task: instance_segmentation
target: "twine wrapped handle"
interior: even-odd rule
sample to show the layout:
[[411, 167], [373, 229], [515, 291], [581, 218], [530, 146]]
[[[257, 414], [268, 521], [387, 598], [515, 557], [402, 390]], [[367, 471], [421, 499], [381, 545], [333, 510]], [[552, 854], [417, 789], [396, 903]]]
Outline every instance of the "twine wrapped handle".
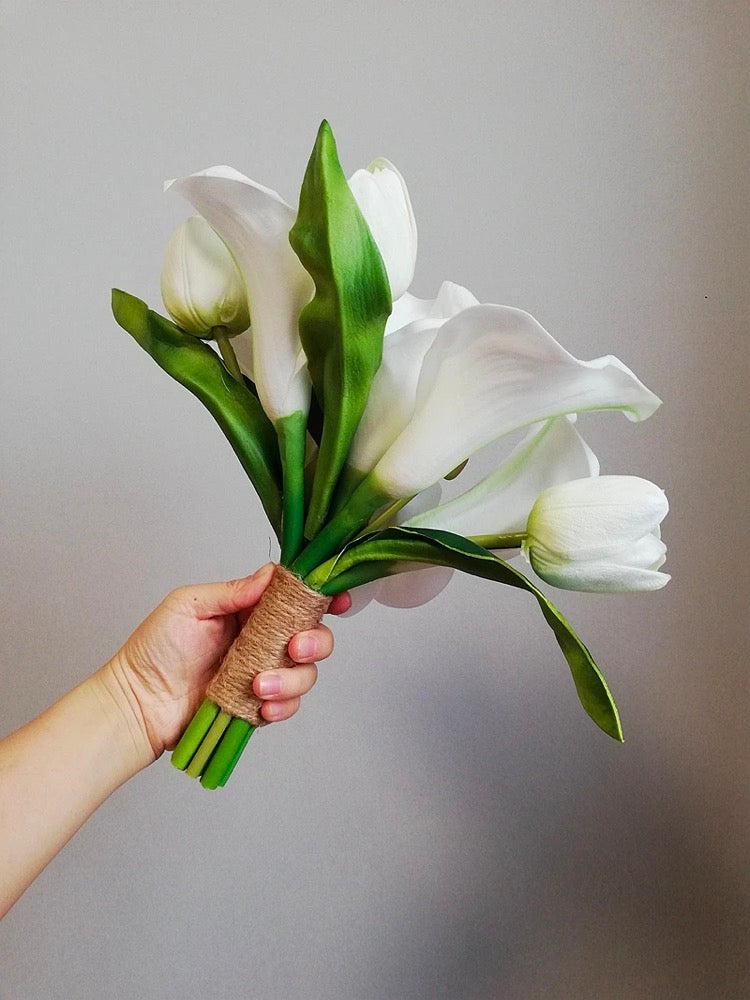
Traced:
[[260, 671], [294, 666], [294, 662], [288, 654], [288, 643], [294, 634], [317, 626], [329, 606], [331, 599], [311, 589], [298, 577], [283, 567], [277, 566], [269, 585], [227, 653], [217, 673], [209, 684], [206, 695], [224, 711], [257, 727], [267, 724], [260, 713], [262, 703], [252, 692], [253, 679]]

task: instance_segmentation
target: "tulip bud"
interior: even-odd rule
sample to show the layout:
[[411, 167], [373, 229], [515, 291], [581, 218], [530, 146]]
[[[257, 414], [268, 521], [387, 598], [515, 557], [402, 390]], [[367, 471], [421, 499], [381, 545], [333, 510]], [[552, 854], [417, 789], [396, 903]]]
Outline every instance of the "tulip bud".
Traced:
[[647, 480], [629, 476], [602, 476], [575, 480], [553, 486], [542, 492], [534, 503], [527, 522], [527, 536], [522, 547], [536, 573], [546, 582], [563, 589], [599, 592], [641, 591], [661, 589], [669, 580], [669, 575], [656, 571], [664, 564], [666, 547], [660, 539], [659, 525], [668, 512], [668, 502], [662, 490]]
[[379, 157], [366, 169], [359, 169], [349, 180], [349, 185], [354, 197], [376, 243], [386, 269], [393, 302], [405, 293], [411, 283], [415, 270], [417, 247], [417, 231], [413, 210], [406, 185], [400, 173], [388, 160]]
[[203, 218], [196, 216], [187, 219], [172, 236], [166, 248], [161, 281], [161, 293], [166, 308], [177, 324], [194, 336], [211, 339], [214, 327], [223, 327], [230, 337], [246, 331], [250, 324], [249, 308], [245, 284], [231, 254], [221, 239]]

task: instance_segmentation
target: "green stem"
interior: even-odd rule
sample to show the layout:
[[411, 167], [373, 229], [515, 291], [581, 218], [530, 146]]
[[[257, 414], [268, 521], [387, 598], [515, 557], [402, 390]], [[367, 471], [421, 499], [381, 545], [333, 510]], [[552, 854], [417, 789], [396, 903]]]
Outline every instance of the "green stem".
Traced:
[[221, 710], [217, 715], [212, 725], [186, 770], [187, 775], [194, 778], [199, 777], [232, 718], [230, 714]]
[[489, 550], [500, 549], [519, 548], [526, 537], [526, 532], [513, 533], [494, 535], [484, 535], [468, 536], [469, 540]]
[[173, 752], [171, 762], [178, 770], [184, 770], [188, 766], [219, 712], [219, 707], [209, 699], [205, 699], [195, 714], [191, 722]]
[[246, 745], [255, 730], [254, 728], [248, 729], [248, 731], [234, 758], [229, 767], [224, 774], [219, 784], [219, 787], [224, 787], [231, 776], [238, 762], [244, 751]]
[[392, 526], [393, 519], [397, 513], [413, 500], [416, 494], [396, 500], [365, 526], [364, 531], [368, 533]]
[[376, 510], [392, 499], [368, 477], [360, 484], [342, 509], [309, 544], [290, 566], [291, 570], [303, 579], [317, 567], [335, 554], [363, 528]]
[[243, 376], [234, 351], [229, 338], [227, 328], [223, 326], [212, 327], [212, 334], [216, 342], [228, 371], [234, 378], [244, 385]]
[[233, 718], [223, 735], [201, 777], [201, 783], [205, 788], [214, 789], [226, 783], [230, 774], [240, 757], [250, 737], [256, 728], [242, 718]]
[[282, 522], [281, 565], [288, 566], [297, 555], [302, 547], [304, 538], [305, 500], [304, 472], [306, 448], [306, 415], [299, 410], [280, 419], [276, 424], [282, 467], [283, 480], [282, 499], [283, 505]]

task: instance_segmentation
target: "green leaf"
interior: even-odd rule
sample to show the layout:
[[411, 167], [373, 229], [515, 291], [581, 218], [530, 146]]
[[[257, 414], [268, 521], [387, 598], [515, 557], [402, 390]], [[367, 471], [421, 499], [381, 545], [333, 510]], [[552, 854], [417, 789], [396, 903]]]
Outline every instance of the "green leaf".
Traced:
[[420, 562], [447, 566], [487, 579], [525, 590], [533, 594], [569, 665], [579, 698], [586, 712], [603, 731], [618, 741], [623, 739], [618, 710], [604, 678], [588, 650], [558, 609], [522, 574], [487, 550], [463, 537], [446, 531], [399, 527], [393, 527], [355, 541], [336, 559], [327, 564], [328, 579], [315, 581], [315, 572], [308, 580], [325, 594], [333, 594], [390, 574], [396, 562]]
[[384, 326], [391, 310], [391, 294], [385, 267], [375, 242], [351, 192], [339, 162], [331, 127], [323, 120], [303, 181], [297, 219], [290, 233], [290, 243], [315, 283], [315, 296], [303, 310], [299, 324], [301, 342], [306, 353], [312, 384], [323, 414], [323, 428], [306, 529], [307, 537], [314, 537], [325, 522], [335, 487], [368, 397], [371, 382], [381, 362]]
[[115, 319], [166, 372], [188, 389], [207, 407], [225, 434], [256, 490], [272, 525], [277, 532], [281, 521], [280, 466], [276, 434], [257, 398], [246, 384], [241, 384], [228, 372], [220, 358], [209, 346], [150, 309], [143, 301], [115, 288], [112, 292], [112, 308]]

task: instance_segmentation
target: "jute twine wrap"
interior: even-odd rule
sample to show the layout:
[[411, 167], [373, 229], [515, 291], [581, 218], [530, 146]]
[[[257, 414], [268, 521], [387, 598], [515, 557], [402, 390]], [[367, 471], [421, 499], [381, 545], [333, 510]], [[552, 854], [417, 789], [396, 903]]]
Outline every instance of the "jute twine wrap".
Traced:
[[261, 671], [292, 666], [294, 662], [288, 655], [287, 646], [293, 634], [316, 626], [328, 608], [331, 599], [309, 588], [296, 576], [278, 565], [270, 583], [250, 617], [230, 648], [219, 669], [209, 685], [205, 694], [223, 710], [256, 726], [266, 725], [260, 714], [261, 701], [252, 693], [252, 680]]

